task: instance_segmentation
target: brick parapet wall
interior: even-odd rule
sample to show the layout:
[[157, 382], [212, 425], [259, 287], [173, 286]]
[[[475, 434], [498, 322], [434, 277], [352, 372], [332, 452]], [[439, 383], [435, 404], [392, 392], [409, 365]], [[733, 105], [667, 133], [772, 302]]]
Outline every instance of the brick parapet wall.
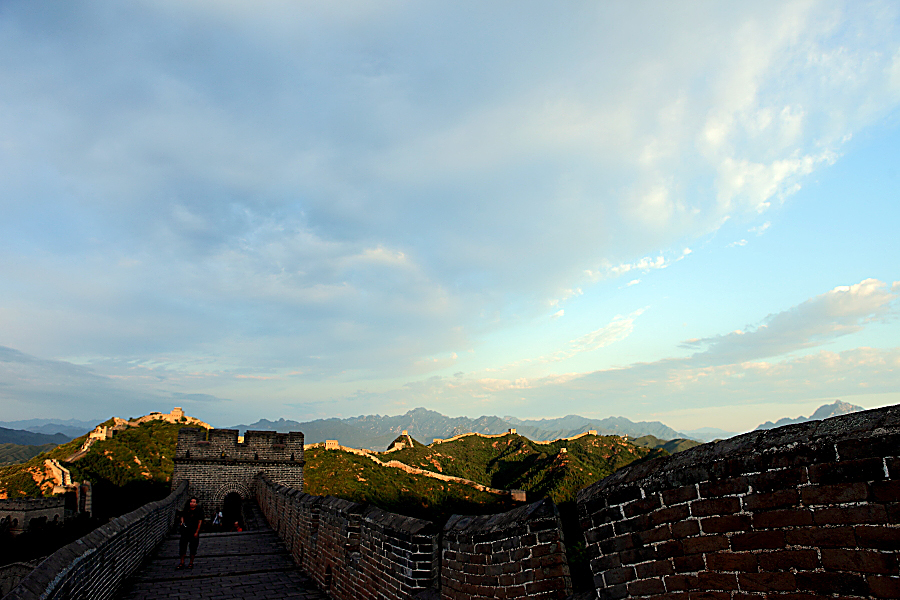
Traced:
[[468, 516], [454, 515], [447, 523], [443, 531], [441, 573], [441, 597], [448, 600], [503, 598], [563, 599], [571, 594], [571, 582], [558, 512], [551, 500], [546, 499], [498, 515]]
[[779, 598], [805, 599], [834, 594], [847, 598], [900, 598], [897, 555], [900, 543], [900, 408], [896, 406], [764, 431], [757, 431], [717, 443], [696, 447], [663, 459], [634, 464], [579, 492], [578, 506], [599, 598], [691, 598], [702, 592], [710, 599]]
[[297, 563], [324, 589], [335, 599], [405, 599], [431, 587], [435, 582], [437, 567], [437, 528], [430, 522], [392, 514], [370, 506], [333, 497], [314, 496], [273, 482], [264, 475], [257, 480], [257, 500], [264, 515], [291, 551]]
[[149, 555], [169, 530], [174, 521], [175, 513], [187, 501], [188, 483], [183, 481], [166, 499], [147, 504], [96, 529], [87, 535], [65, 546], [43, 561], [8, 594], [3, 600], [50, 600], [74, 598], [87, 598], [101, 600], [113, 597], [124, 580], [139, 567], [144, 558]]

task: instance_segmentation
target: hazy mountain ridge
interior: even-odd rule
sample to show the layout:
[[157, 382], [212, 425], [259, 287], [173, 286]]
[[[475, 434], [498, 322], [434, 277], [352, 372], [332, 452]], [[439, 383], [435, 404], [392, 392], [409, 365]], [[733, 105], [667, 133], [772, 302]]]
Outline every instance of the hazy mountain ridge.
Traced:
[[782, 418], [775, 422], [768, 421], [758, 426], [755, 430], [764, 430], [794, 424], [803, 423], [815, 420], [819, 420], [860, 411], [865, 410], [863, 407], [837, 400], [833, 403], [820, 406], [813, 414], [808, 417], [801, 416], [796, 418]]
[[50, 435], [43, 433], [37, 433], [25, 430], [13, 429], [8, 429], [4, 427], [0, 427], [0, 444], [5, 444], [26, 445], [35, 446], [49, 444], [62, 444], [70, 441], [70, 437], [61, 433], [57, 433]]
[[66, 435], [69, 439], [73, 439], [86, 433], [93, 429], [96, 424], [103, 420], [91, 421], [87, 421], [76, 419], [52, 419], [43, 418], [39, 419], [31, 419], [11, 421], [0, 421], [0, 427], [12, 429], [21, 430], [51, 435], [58, 433]]
[[602, 419], [591, 419], [574, 414], [555, 419], [525, 420], [512, 417], [483, 416], [473, 419], [466, 417], [449, 417], [425, 408], [415, 408], [401, 416], [364, 415], [342, 419], [335, 418], [301, 422], [284, 419], [273, 421], [262, 419], [249, 425], [241, 424], [230, 427], [241, 430], [302, 431], [308, 444], [337, 438], [345, 446], [383, 450], [405, 429], [414, 437], [427, 443], [436, 438], [444, 439], [465, 433], [497, 434], [515, 428], [519, 434], [534, 440], [552, 440], [575, 436], [595, 429], [602, 435], [627, 435], [634, 438], [649, 435], [667, 440], [686, 437], [660, 422], [633, 422], [623, 417], [610, 417]]

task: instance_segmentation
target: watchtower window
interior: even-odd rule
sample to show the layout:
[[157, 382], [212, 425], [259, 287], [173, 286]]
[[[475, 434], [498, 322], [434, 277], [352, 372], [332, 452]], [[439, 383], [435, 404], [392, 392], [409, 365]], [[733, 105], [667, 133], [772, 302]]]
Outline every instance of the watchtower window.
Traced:
[[221, 454], [221, 458], [226, 458], [226, 453], [224, 450]]
[[190, 458], [190, 452], [191, 451], [187, 450], [185, 456], [185, 458]]
[[294, 453], [291, 453], [290, 457], [290, 461], [294, 461], [295, 460], [295, 456]]
[[258, 453], [254, 453], [254, 458], [255, 460], [259, 460], [259, 455]]

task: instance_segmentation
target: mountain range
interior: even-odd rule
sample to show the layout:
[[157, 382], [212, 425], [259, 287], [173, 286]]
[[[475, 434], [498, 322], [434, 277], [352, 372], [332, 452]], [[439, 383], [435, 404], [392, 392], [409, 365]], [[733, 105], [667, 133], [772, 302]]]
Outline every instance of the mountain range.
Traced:
[[335, 418], [301, 422], [283, 419], [272, 421], [263, 419], [251, 424], [238, 424], [230, 428], [242, 430], [304, 431], [306, 444], [336, 439], [346, 446], [379, 450], [383, 450], [405, 429], [414, 437], [428, 443], [437, 438], [443, 439], [470, 432], [489, 434], [503, 433], [514, 428], [520, 434], [532, 440], [552, 440], [569, 437], [596, 429], [600, 435], [627, 435], [634, 438], [649, 435], [664, 439], [684, 438], [685, 436], [659, 422], [634, 422], [622, 417], [610, 417], [602, 419], [591, 419], [575, 415], [553, 419], [525, 420], [512, 417], [482, 416], [475, 419], [464, 417], [449, 417], [425, 408], [416, 408], [402, 415], [393, 416], [367, 415], [342, 419]]
[[758, 426], [756, 429], [761, 430], [770, 429], [787, 425], [808, 422], [808, 421], [825, 419], [831, 417], [850, 413], [865, 410], [863, 407], [858, 406], [838, 400], [833, 403], [821, 406], [809, 417], [805, 417], [801, 416], [793, 419], [787, 418], [782, 418], [775, 422], [768, 421]]
[[67, 437], [66, 441], [82, 435], [93, 429], [97, 422], [101, 422], [102, 418], [96, 421], [87, 421], [75, 419], [52, 419], [42, 418], [40, 419], [32, 419], [12, 421], [0, 421], [0, 428], [5, 428], [29, 431], [34, 433], [38, 433], [52, 435], [57, 433], [61, 433]]

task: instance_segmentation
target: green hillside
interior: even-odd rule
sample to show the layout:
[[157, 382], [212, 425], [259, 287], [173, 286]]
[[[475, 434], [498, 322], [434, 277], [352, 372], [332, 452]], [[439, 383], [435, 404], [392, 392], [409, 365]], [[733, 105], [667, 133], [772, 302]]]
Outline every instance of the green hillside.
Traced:
[[57, 446], [55, 443], [51, 443], [40, 445], [27, 445], [8, 443], [4, 443], [0, 445], [0, 465], [7, 465], [25, 462], [30, 459]]
[[677, 453], [690, 448], [702, 445], [702, 443], [695, 440], [683, 438], [679, 438], [668, 440], [661, 439], [651, 435], [647, 435], [631, 440], [635, 445], [653, 449], [661, 449], [671, 454]]
[[531, 498], [550, 497], [556, 504], [573, 500], [578, 489], [604, 478], [620, 468], [635, 461], [665, 455], [665, 451], [635, 446], [617, 436], [585, 435], [573, 440], [559, 440], [549, 443], [536, 443], [518, 434], [508, 434], [501, 437], [466, 436], [456, 440], [425, 446], [420, 444], [393, 452], [384, 457], [426, 470], [464, 478], [495, 488], [525, 490]]
[[165, 497], [169, 490], [178, 431], [183, 426], [162, 421], [151, 421], [116, 433], [111, 439], [95, 442], [85, 456], [71, 463], [65, 460], [81, 448], [87, 436], [83, 436], [38, 455], [23, 463], [0, 467], [0, 491], [11, 497], [51, 495], [53, 484], [45, 472], [44, 460], [54, 458], [70, 471], [75, 481], [90, 481], [94, 488], [94, 512], [100, 516], [112, 516], [127, 512], [149, 501]]
[[368, 502], [386, 510], [410, 516], [443, 522], [452, 514], [480, 514], [506, 511], [514, 506], [509, 497], [480, 491], [469, 485], [442, 481], [425, 476], [410, 474], [396, 468], [384, 467], [365, 457], [343, 451], [312, 448], [305, 452], [306, 467], [304, 471], [305, 491], [318, 495], [330, 495], [358, 502]]

